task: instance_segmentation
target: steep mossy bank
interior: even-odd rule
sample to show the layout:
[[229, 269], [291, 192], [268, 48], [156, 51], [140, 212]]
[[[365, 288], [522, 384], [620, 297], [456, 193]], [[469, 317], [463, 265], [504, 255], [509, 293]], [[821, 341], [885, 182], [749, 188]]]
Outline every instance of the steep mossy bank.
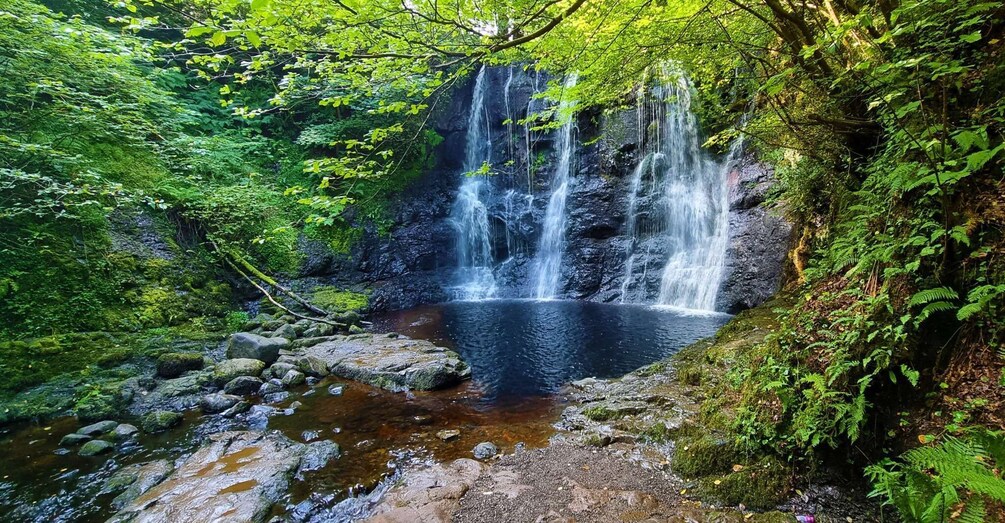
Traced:
[[74, 415], [83, 420], [118, 419], [132, 398], [123, 386], [128, 379], [153, 373], [159, 357], [166, 354], [188, 354], [202, 358], [203, 354], [216, 348], [226, 335], [221, 326], [215, 330], [189, 324], [184, 326], [150, 329], [134, 332], [94, 332], [65, 334], [33, 339], [0, 342], [0, 354], [4, 354], [0, 370], [7, 379], [0, 386], [0, 425], [21, 420], [42, 420], [61, 415]]

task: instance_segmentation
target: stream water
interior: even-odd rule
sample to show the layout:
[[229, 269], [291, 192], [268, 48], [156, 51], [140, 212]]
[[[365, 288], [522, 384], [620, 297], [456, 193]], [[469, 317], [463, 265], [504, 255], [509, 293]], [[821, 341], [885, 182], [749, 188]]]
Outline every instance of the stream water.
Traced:
[[[473, 446], [490, 440], [507, 452], [520, 443], [530, 447], [545, 446], [564, 404], [560, 389], [570, 381], [588, 376], [615, 377], [667, 356], [692, 341], [711, 334], [727, 319], [724, 315], [684, 315], [656, 308], [567, 301], [489, 300], [428, 306], [374, 318], [375, 329], [427, 339], [457, 350], [472, 366], [473, 380], [447, 391], [394, 393], [330, 377], [313, 386], [296, 389], [287, 402], [276, 405], [281, 413], [252, 428], [278, 429], [295, 441], [333, 440], [341, 446], [344, 454], [325, 468], [294, 482], [287, 501], [275, 509], [290, 521], [345, 521], [362, 508], [354, 496], [374, 489], [404, 463], [417, 460], [448, 460], [470, 456]], [[25, 424], [0, 428], [0, 521], [105, 521], [114, 511], [108, 506], [115, 493], [102, 493], [103, 482], [124, 465], [164, 458], [174, 460], [194, 450], [206, 435], [223, 430], [246, 430], [250, 424], [189, 412], [182, 427], [159, 435], [142, 434], [138, 442], [109, 456], [86, 458], [58, 449], [59, 438], [80, 426], [73, 417], [42, 424]], [[460, 431], [460, 437], [444, 442], [435, 433], [447, 429]], [[282, 411], [294, 400], [303, 403], [298, 409]]]

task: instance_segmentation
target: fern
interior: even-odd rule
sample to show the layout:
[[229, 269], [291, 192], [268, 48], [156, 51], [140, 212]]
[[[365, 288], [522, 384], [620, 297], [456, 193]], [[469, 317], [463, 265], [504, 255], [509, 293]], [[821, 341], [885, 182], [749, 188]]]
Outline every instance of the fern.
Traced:
[[916, 448], [904, 453], [898, 462], [887, 460], [867, 468], [866, 472], [873, 484], [872, 497], [884, 498], [884, 504], [894, 506], [905, 521], [921, 523], [940, 523], [950, 521], [973, 523], [985, 520], [985, 501], [1005, 502], [1005, 482], [1000, 475], [1001, 460], [1005, 457], [1005, 438], [1002, 433], [978, 429], [960, 438], [948, 437], [937, 445]]
[[949, 301], [956, 300], [960, 297], [955, 290], [947, 287], [938, 287], [920, 291], [912, 296], [909, 302], [909, 306], [918, 306], [938, 301]]

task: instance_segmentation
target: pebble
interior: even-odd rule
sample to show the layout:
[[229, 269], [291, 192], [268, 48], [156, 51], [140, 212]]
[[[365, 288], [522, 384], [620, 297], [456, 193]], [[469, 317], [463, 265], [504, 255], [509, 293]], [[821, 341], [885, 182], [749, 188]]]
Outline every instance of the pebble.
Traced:
[[450, 430], [442, 430], [437, 432], [436, 435], [438, 438], [444, 441], [450, 441], [456, 439], [460, 436], [461, 432], [455, 429]]

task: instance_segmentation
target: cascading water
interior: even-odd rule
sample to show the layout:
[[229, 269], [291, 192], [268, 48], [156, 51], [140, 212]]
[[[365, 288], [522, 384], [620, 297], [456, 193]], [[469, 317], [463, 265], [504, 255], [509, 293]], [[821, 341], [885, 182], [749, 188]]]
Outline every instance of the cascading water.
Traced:
[[461, 184], [450, 218], [456, 232], [457, 267], [455, 286], [451, 289], [454, 299], [471, 300], [491, 298], [497, 293], [493, 270], [494, 261], [491, 244], [491, 231], [489, 226], [488, 211], [485, 202], [491, 189], [484, 174], [479, 173], [483, 166], [491, 161], [492, 146], [488, 120], [485, 108], [486, 70], [483, 66], [477, 75], [474, 86], [465, 144], [464, 180]]
[[653, 82], [644, 82], [638, 97], [639, 140], [644, 154], [632, 175], [628, 208], [626, 272], [622, 287], [622, 302], [651, 302], [653, 295], [657, 305], [699, 310], [713, 311], [723, 271], [728, 238], [728, 188], [726, 176], [739, 152], [739, 144], [734, 144], [729, 156], [721, 163], [711, 158], [701, 149], [700, 130], [691, 107], [692, 88], [686, 76], [675, 68], [663, 68]]
[[[543, 231], [535, 265], [536, 271], [536, 285], [535, 298], [540, 299], [551, 299], [556, 296], [560, 279], [562, 256], [564, 249], [566, 222], [566, 202], [568, 195], [571, 174], [574, 168], [574, 156], [576, 124], [573, 116], [569, 114], [569, 119], [560, 129], [557, 140], [558, 160], [551, 183], [553, 188], [546, 211], [543, 226]], [[572, 102], [564, 97], [559, 107], [559, 114], [564, 115], [572, 110]], [[578, 77], [573, 73], [566, 80], [564, 89], [569, 89], [575, 85]]]

